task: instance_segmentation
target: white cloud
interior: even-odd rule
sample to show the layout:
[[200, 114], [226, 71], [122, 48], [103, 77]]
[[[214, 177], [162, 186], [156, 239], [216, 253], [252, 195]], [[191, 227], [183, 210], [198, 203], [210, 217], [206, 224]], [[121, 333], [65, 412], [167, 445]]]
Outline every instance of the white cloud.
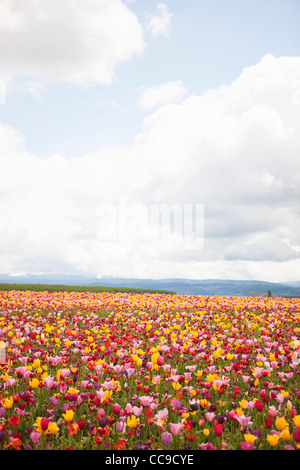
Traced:
[[177, 103], [183, 99], [187, 95], [188, 91], [180, 79], [175, 81], [170, 81], [166, 82], [154, 87], [144, 88], [140, 88], [138, 91], [140, 94], [138, 102], [138, 105], [142, 108], [148, 111], [164, 105], [169, 104]]
[[154, 15], [149, 15], [146, 30], [151, 32], [154, 37], [161, 35], [168, 37], [170, 33], [171, 22], [173, 15], [165, 4], [160, 3], [156, 5], [160, 14]]
[[[300, 80], [300, 58], [266, 56], [258, 63], [242, 71], [239, 77], [229, 85], [210, 90], [200, 96], [191, 95], [177, 105], [162, 106], [146, 118], [141, 132], [131, 149], [104, 149], [98, 153], [72, 158], [56, 155], [41, 158], [28, 152], [23, 138], [14, 128], [0, 124], [0, 163], [2, 176], [0, 190], [0, 272], [85, 271], [93, 274], [134, 277], [257, 278], [270, 281], [295, 280], [299, 277], [299, 253], [300, 181], [299, 160], [300, 132], [300, 106], [294, 101], [295, 84]], [[148, 240], [143, 237], [105, 240], [102, 232], [110, 228], [100, 216], [102, 208], [116, 209], [122, 196], [130, 206], [138, 202], [141, 208], [148, 208], [154, 203], [204, 204], [204, 247], [198, 251], [186, 251], [183, 239], [165, 240]], [[118, 225], [125, 213], [119, 212], [112, 223]], [[138, 224], [141, 219], [134, 219], [138, 231], [144, 227]]]
[[119, 63], [129, 60], [134, 56], [142, 53], [145, 47], [142, 28], [135, 14], [120, 0], [58, 0], [16, 0], [2, 2], [0, 8], [0, 45], [1, 79], [7, 82], [17, 77], [26, 77], [35, 80], [74, 82], [82, 84], [93, 83], [109, 84], [115, 79], [115, 70]]

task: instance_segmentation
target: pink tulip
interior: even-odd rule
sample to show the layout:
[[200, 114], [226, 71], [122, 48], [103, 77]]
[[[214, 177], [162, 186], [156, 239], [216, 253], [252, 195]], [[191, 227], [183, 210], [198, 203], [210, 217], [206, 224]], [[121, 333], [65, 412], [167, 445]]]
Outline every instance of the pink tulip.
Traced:
[[139, 398], [142, 405], [142, 406], [146, 407], [149, 406], [153, 399], [152, 397], [148, 396], [140, 396]]
[[40, 434], [37, 432], [33, 431], [30, 433], [30, 437], [33, 443], [36, 444], [41, 445], [41, 443], [39, 439], [40, 438]]
[[262, 376], [263, 372], [263, 368], [259, 367], [257, 367], [255, 372], [253, 372], [254, 377], [258, 379], [260, 379]]
[[161, 356], [160, 355], [157, 359], [157, 364], [160, 366], [162, 366], [164, 362], [164, 358]]
[[243, 415], [238, 415], [237, 413], [236, 418], [236, 419], [242, 427], [245, 427], [249, 425], [253, 424], [250, 417], [247, 417]]
[[250, 401], [245, 404], [247, 405], [245, 405], [248, 410], [252, 410], [255, 404], [255, 403], [254, 401]]
[[249, 381], [250, 377], [251, 376], [242, 375], [243, 382], [246, 383]]
[[168, 416], [168, 409], [166, 408], [162, 409], [164, 410], [160, 410], [156, 413], [155, 417], [157, 420], [161, 420], [166, 421]]
[[268, 408], [268, 412], [270, 417], [274, 417], [276, 416], [278, 412], [276, 408], [272, 405]]
[[209, 421], [213, 421], [215, 417], [216, 416], [214, 412], [206, 412], [205, 415], [206, 420]]
[[47, 389], [51, 389], [53, 386], [54, 382], [54, 378], [53, 376], [49, 376], [44, 379], [44, 383], [46, 384]]
[[183, 426], [183, 424], [181, 423], [170, 423], [170, 429], [173, 435], [178, 435], [180, 432]]
[[97, 413], [98, 413], [99, 418], [105, 417], [105, 410], [101, 408], [99, 408]]
[[143, 406], [140, 407], [134, 406], [133, 405], [132, 410], [134, 415], [136, 416], [140, 416], [143, 411]]
[[5, 383], [5, 388], [8, 386], [13, 386], [17, 381], [16, 379], [12, 378], [8, 378]]

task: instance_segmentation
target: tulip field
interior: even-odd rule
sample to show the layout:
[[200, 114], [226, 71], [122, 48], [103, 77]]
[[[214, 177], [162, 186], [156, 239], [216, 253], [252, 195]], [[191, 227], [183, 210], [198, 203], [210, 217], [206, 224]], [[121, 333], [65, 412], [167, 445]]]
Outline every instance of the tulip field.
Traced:
[[233, 297], [172, 295], [155, 293], [103, 292], [59, 292], [14, 290], [0, 292], [0, 450], [179, 450], [300, 450], [300, 299], [257, 297]]

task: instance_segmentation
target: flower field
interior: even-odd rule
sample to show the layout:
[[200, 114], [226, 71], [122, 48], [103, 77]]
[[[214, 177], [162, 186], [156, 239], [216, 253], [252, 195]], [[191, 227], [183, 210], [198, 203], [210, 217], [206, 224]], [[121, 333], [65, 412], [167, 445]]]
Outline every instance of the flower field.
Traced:
[[167, 295], [163, 294], [3, 291], [0, 295], [0, 450], [82, 449], [137, 450], [223, 450], [277, 450], [300, 449], [300, 299]]

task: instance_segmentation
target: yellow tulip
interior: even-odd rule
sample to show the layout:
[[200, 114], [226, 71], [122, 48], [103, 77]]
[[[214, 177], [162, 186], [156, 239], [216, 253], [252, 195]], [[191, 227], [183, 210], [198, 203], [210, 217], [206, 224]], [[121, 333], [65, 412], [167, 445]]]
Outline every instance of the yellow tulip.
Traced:
[[239, 401], [239, 406], [240, 404], [241, 408], [246, 409], [246, 407], [247, 401], [245, 399], [241, 399], [243, 400]]
[[215, 358], [219, 358], [223, 353], [223, 350], [220, 348], [219, 348], [215, 350], [213, 354], [214, 354]]
[[269, 444], [273, 447], [277, 446], [280, 438], [280, 435], [274, 434], [272, 435], [267, 435], [267, 440]]
[[111, 397], [113, 393], [113, 391], [112, 390], [108, 390], [104, 393], [103, 397], [103, 401], [109, 400]]
[[173, 382], [172, 385], [173, 389], [177, 391], [178, 390], [179, 390], [181, 386], [179, 382]]
[[276, 420], [275, 424], [278, 430], [283, 431], [287, 426], [287, 422], [284, 416], [282, 417], [277, 417]]
[[252, 434], [249, 433], [245, 433], [244, 436], [245, 441], [247, 442], [251, 442], [253, 444], [256, 439], [256, 436]]
[[291, 437], [290, 433], [287, 427], [286, 429], [285, 429], [281, 432], [280, 436], [284, 441], [288, 441]]
[[38, 359], [34, 359], [34, 360], [32, 364], [33, 368], [37, 368], [36, 369], [40, 367], [40, 360]]
[[206, 399], [200, 399], [200, 404], [202, 408], [206, 408], [210, 405], [210, 401], [209, 403]]
[[295, 415], [297, 416], [294, 416], [293, 420], [296, 427], [300, 428], [300, 415]]
[[11, 377], [7, 372], [1, 376], [1, 378], [5, 383], [6, 381], [6, 380], [11, 378]]
[[58, 433], [59, 431], [59, 427], [55, 424], [57, 423], [51, 422], [50, 422], [48, 426], [48, 431], [53, 435]]
[[152, 354], [151, 357], [151, 362], [154, 364], [158, 363], [157, 362], [157, 358], [159, 357], [159, 353], [155, 352], [157, 353]]
[[71, 422], [73, 419], [74, 415], [74, 411], [70, 409], [68, 410], [66, 410], [66, 412], [62, 414], [62, 415], [67, 422]]
[[10, 398], [6, 398], [2, 400], [1, 399], [1, 403], [3, 407], [3, 408], [8, 409], [12, 407], [14, 402], [13, 397], [8, 397]]
[[133, 416], [128, 416], [127, 419], [127, 423], [128, 427], [133, 428], [135, 428], [137, 425], [137, 419], [135, 415], [131, 415]]
[[29, 380], [29, 385], [33, 388], [37, 388], [39, 385], [39, 380], [37, 378], [33, 378], [30, 382]]

